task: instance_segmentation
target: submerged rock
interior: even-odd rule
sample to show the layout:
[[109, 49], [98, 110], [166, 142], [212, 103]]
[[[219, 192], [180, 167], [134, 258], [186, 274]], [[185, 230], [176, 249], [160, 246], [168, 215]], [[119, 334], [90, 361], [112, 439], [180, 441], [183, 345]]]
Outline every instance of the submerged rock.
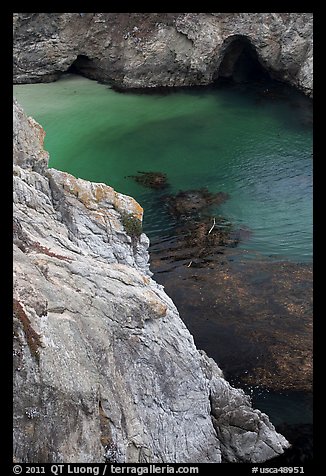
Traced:
[[173, 217], [178, 218], [185, 216], [193, 215], [204, 210], [213, 204], [217, 206], [225, 202], [230, 196], [225, 192], [219, 192], [215, 193], [209, 192], [207, 188], [201, 188], [203, 189], [182, 191], [175, 195], [171, 195], [166, 198], [166, 201], [169, 212]]
[[217, 365], [195, 347], [193, 338], [180, 318], [176, 308], [161, 286], [152, 279], [148, 267], [148, 238], [143, 234], [132, 240], [121, 223], [121, 215], [125, 212], [142, 219], [142, 209], [132, 198], [117, 193], [109, 186], [77, 179], [66, 173], [46, 168], [47, 155], [42, 148], [44, 133], [38, 124], [26, 117], [18, 104], [14, 103], [14, 391], [13, 413], [14, 421], [14, 457], [16, 462], [35, 463], [95, 463], [107, 461], [122, 463], [190, 463], [231, 461], [248, 462], [261, 462], [282, 453], [289, 443], [276, 431], [267, 416], [252, 408], [248, 396], [228, 384]]
[[138, 175], [134, 175], [130, 176], [132, 178], [137, 182], [146, 187], [154, 189], [163, 189], [167, 187], [168, 187], [167, 178], [166, 174], [161, 172], [138, 172]]

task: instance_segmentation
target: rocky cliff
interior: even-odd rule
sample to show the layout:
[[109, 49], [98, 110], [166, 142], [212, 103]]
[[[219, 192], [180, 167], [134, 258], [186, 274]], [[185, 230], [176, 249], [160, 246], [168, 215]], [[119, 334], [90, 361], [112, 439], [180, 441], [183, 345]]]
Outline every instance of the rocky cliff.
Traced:
[[289, 83], [311, 96], [313, 87], [313, 19], [311, 13], [16, 13], [14, 17], [14, 82], [20, 83], [53, 81], [70, 68], [88, 77], [110, 83], [120, 88], [144, 88], [162, 86], [182, 86], [210, 84], [218, 78], [235, 76], [236, 68], [247, 68], [250, 64], [255, 71], [259, 67], [272, 77]]
[[161, 286], [151, 279], [148, 264], [148, 238], [143, 234], [135, 234], [123, 224], [126, 215], [136, 221], [142, 218], [142, 208], [131, 198], [120, 194], [104, 184], [91, 183], [47, 167], [48, 154], [43, 150], [44, 130], [31, 118], [27, 118], [18, 104], [14, 102], [14, 300], [13, 308], [14, 334], [14, 457], [17, 462], [222, 462], [261, 462], [282, 453], [289, 443], [277, 433], [266, 415], [252, 408], [249, 398], [240, 390], [230, 386], [215, 363], [196, 348], [192, 337], [180, 318], [174, 305]]

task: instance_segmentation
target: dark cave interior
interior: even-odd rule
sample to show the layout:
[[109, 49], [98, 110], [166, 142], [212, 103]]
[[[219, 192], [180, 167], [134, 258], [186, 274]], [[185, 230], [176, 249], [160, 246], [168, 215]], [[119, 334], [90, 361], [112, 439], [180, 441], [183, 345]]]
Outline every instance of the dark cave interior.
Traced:
[[255, 49], [247, 38], [243, 37], [237, 37], [230, 42], [226, 47], [224, 55], [217, 72], [216, 79], [227, 79], [232, 80], [237, 83], [248, 82], [263, 82], [271, 79], [270, 75], [266, 69], [261, 63]]
[[85, 55], [78, 55], [77, 57], [67, 70], [66, 73], [77, 74], [90, 78], [92, 78], [96, 75], [96, 71], [98, 67], [92, 59]]

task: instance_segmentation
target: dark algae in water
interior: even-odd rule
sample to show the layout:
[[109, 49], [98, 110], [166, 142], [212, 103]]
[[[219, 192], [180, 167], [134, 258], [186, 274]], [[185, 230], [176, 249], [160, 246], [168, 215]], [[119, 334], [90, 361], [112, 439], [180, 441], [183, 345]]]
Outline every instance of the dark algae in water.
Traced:
[[228, 193], [222, 192], [212, 193], [206, 188], [201, 188], [203, 189], [181, 191], [175, 195], [172, 195], [166, 198], [166, 202], [168, 206], [169, 211], [173, 217], [178, 218], [184, 216], [188, 216], [192, 214], [200, 212], [206, 209], [213, 204], [217, 206], [225, 202], [229, 197]]
[[175, 226], [173, 233], [175, 239], [173, 245], [164, 249], [167, 253], [166, 258], [173, 259], [177, 261], [191, 259], [190, 265], [198, 265], [204, 258], [217, 253], [223, 253], [222, 248], [226, 246], [236, 246], [239, 242], [239, 234], [234, 234], [232, 224], [225, 219], [224, 217], [210, 214], [210, 209], [212, 205], [219, 206], [229, 198], [229, 194], [222, 192], [210, 193], [207, 188], [195, 190], [180, 191], [174, 195], [170, 195], [164, 198], [168, 212], [175, 220]]
[[165, 173], [159, 172], [139, 172], [137, 173], [139, 174], [130, 176], [132, 178], [137, 182], [142, 185], [149, 188], [156, 189], [163, 189], [167, 187], [168, 187], [167, 177]]

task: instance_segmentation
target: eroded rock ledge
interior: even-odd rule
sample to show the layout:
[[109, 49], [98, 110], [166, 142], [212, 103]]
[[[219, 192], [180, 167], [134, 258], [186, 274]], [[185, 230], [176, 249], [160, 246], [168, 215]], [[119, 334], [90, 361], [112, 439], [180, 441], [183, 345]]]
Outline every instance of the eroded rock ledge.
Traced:
[[266, 415], [252, 408], [248, 397], [241, 391], [230, 386], [215, 363], [196, 348], [192, 337], [180, 318], [174, 305], [161, 286], [151, 279], [148, 264], [148, 239], [144, 234], [135, 240], [126, 233], [121, 222], [121, 213], [128, 211], [141, 218], [142, 208], [131, 198], [117, 193], [110, 186], [88, 182], [47, 167], [48, 154], [43, 150], [44, 131], [33, 119], [27, 118], [18, 104], [14, 102], [14, 441], [14, 457], [17, 462], [175, 462], [261, 462], [282, 453], [289, 443], [277, 433]]
[[243, 50], [247, 47], [260, 65], [273, 78], [287, 82], [311, 96], [313, 88], [313, 15], [309, 13], [16, 13], [14, 17], [14, 79], [15, 83], [46, 82], [58, 79], [61, 74], [71, 69], [90, 78], [110, 83], [120, 88], [150, 88], [162, 86], [186, 86], [210, 84], [220, 77], [231, 77]]

